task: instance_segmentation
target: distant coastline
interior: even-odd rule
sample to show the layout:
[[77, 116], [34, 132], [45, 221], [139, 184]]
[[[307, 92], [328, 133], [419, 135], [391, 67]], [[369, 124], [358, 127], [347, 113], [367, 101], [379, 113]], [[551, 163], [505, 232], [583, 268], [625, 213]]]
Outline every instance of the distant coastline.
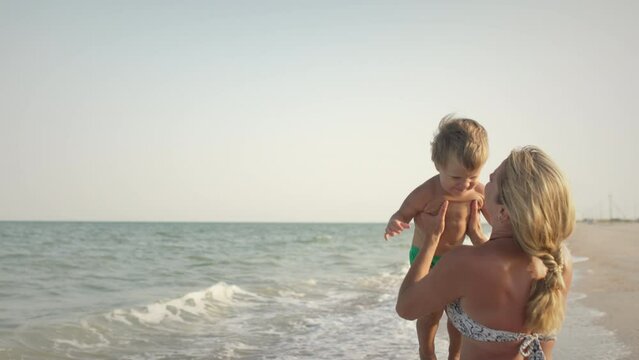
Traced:
[[623, 219], [619, 218], [605, 219], [587, 218], [584, 218], [577, 221], [581, 223], [595, 224], [616, 223], [639, 223], [639, 218], [635, 219]]

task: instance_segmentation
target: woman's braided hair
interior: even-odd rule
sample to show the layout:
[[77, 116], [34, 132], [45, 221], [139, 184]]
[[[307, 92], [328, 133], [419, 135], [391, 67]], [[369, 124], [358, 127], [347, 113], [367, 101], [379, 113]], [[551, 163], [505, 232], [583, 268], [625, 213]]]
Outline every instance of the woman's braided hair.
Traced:
[[508, 210], [516, 241], [527, 254], [540, 258], [547, 268], [547, 272], [544, 278], [534, 281], [526, 309], [526, 324], [530, 331], [541, 333], [548, 333], [558, 330], [563, 322], [565, 303], [564, 295], [565, 285], [562, 273], [567, 255], [561, 244], [572, 232], [575, 224], [575, 213], [568, 184], [563, 174], [547, 154], [532, 145], [514, 151], [504, 162], [504, 169], [499, 180], [499, 200]]

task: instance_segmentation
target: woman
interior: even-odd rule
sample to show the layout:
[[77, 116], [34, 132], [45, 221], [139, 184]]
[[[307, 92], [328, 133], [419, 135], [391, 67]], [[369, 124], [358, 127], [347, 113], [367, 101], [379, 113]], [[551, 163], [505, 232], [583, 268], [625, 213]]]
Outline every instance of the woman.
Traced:
[[[492, 174], [485, 188], [485, 204], [483, 210], [492, 229], [490, 240], [476, 247], [461, 247], [449, 253], [430, 272], [429, 265], [444, 228], [447, 203], [443, 203], [436, 215], [422, 213], [415, 221], [425, 235], [425, 244], [406, 276], [399, 291], [396, 309], [401, 317], [412, 320], [445, 308], [448, 316], [464, 337], [462, 342], [461, 359], [550, 359], [555, 334], [563, 322], [565, 303], [572, 276], [572, 264], [568, 252], [562, 244], [572, 231], [575, 222], [574, 209], [567, 184], [561, 172], [549, 157], [538, 148], [530, 146], [512, 152]], [[468, 234], [474, 241], [483, 241], [479, 220], [477, 205], [473, 202]]]

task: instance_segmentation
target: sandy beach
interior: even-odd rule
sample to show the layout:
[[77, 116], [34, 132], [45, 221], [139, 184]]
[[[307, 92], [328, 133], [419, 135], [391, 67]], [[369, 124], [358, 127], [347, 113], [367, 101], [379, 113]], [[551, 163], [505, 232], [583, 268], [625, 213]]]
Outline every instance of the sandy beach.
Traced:
[[639, 223], [578, 223], [575, 231], [568, 241], [568, 245], [574, 255], [589, 258], [584, 262], [575, 263], [575, 267], [582, 274], [574, 283], [573, 291], [586, 294], [586, 298], [581, 301], [587, 306], [605, 313], [598, 321], [600, 325], [614, 332], [616, 337], [632, 352], [626, 359], [634, 359], [639, 357], [639, 306], [639, 257]]

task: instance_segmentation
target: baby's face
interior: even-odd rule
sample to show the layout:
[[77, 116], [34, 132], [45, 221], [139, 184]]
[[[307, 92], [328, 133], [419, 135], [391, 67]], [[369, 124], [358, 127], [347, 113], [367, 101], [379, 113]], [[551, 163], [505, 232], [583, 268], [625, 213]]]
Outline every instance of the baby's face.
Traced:
[[440, 166], [439, 169], [440, 176], [439, 176], [441, 185], [444, 191], [450, 195], [455, 196], [460, 196], [473, 189], [474, 189], [477, 184], [481, 168], [470, 170], [466, 169], [456, 158], [451, 156], [445, 166]]

